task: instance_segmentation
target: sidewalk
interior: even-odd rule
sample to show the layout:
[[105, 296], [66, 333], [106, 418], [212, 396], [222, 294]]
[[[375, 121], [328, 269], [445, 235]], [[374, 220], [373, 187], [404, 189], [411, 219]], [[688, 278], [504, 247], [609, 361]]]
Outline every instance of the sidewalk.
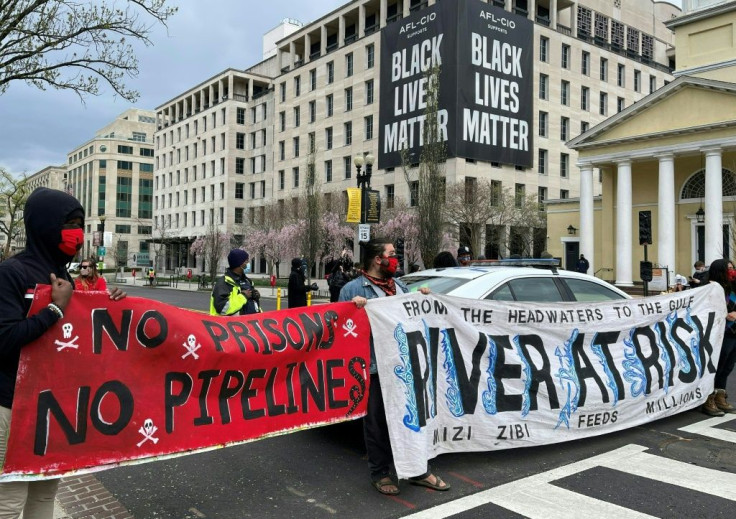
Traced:
[[[212, 288], [211, 282], [207, 289], [198, 290], [198, 280], [193, 277], [191, 281], [183, 280], [179, 280], [169, 285], [170, 281], [170, 275], [164, 275], [156, 278], [168, 285], [155, 285], [156, 289], [176, 290], [209, 293]], [[138, 276], [134, 278], [127, 273], [123, 278], [115, 277], [111, 274], [106, 274], [105, 279], [109, 285], [115, 285], [123, 288], [126, 286], [147, 287], [149, 281]], [[312, 292], [313, 299], [322, 302], [328, 302], [330, 297], [328, 285], [326, 279], [315, 279], [311, 281], [318, 283], [319, 289], [317, 293]], [[276, 292], [278, 287], [273, 288], [269, 286], [256, 286], [263, 298], [275, 299], [278, 296]], [[268, 279], [267, 275], [254, 274], [248, 276], [252, 279]], [[288, 291], [285, 287], [281, 287], [281, 295], [283, 300], [287, 297]]]

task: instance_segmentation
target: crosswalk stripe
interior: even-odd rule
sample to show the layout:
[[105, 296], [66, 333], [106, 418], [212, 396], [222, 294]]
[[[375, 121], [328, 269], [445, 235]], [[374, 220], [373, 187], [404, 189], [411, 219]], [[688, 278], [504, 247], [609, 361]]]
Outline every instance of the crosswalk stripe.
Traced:
[[736, 419], [736, 415], [731, 414], [727, 414], [722, 417], [716, 417], [708, 419], [680, 428], [679, 430], [712, 438], [732, 443], [736, 443], [736, 432], [715, 428], [715, 427]]
[[715, 494], [721, 498], [736, 501], [736, 474], [702, 467], [642, 452], [601, 464], [603, 466], [626, 473], [709, 494]]
[[[631, 444], [612, 451], [509, 483], [406, 516], [405, 519], [432, 519], [451, 516], [491, 503], [532, 519], [560, 519], [597, 517], [626, 518], [648, 518], [652, 516], [552, 485], [554, 481], [597, 467], [604, 467], [637, 476], [709, 494], [714, 494], [721, 498], [736, 501], [736, 474], [697, 466], [644, 452], [649, 448]], [[708, 431], [719, 430], [710, 428], [725, 421], [719, 418], [717, 423], [706, 419], [712, 425], [701, 429]]]
[[551, 485], [552, 482], [598, 466], [612, 467], [623, 458], [640, 454], [648, 448], [635, 445], [628, 445], [619, 449], [506, 484], [406, 516], [405, 519], [432, 519], [451, 516], [487, 504], [492, 503], [532, 519], [560, 519], [600, 517], [612, 517], [625, 519], [646, 518], [655, 517], [643, 513]]

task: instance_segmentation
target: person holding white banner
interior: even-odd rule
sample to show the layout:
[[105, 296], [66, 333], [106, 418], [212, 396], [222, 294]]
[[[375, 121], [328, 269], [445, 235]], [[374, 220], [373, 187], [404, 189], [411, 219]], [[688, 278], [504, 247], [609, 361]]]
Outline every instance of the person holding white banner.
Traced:
[[[381, 493], [387, 495], [398, 495], [400, 491], [397, 478], [392, 471], [393, 455], [391, 448], [384, 404], [377, 369], [373, 338], [371, 334], [370, 361], [370, 384], [367, 413], [364, 419], [364, 436], [373, 486]], [[384, 239], [375, 238], [367, 242], [361, 242], [364, 252], [364, 261], [362, 275], [344, 285], [340, 293], [339, 302], [352, 301], [360, 308], [364, 307], [369, 299], [391, 296], [410, 292], [405, 284], [394, 277], [398, 268], [399, 261], [393, 244]], [[449, 490], [450, 486], [428, 468], [423, 475], [408, 479], [409, 483], [441, 491]], [[430, 293], [428, 288], [420, 289], [423, 294]]]
[[714, 392], [710, 394], [706, 402], [702, 407], [703, 412], [711, 416], [722, 416], [726, 413], [736, 413], [736, 408], [727, 401], [726, 385], [728, 377], [733, 370], [736, 363], [736, 292], [734, 288], [736, 281], [736, 271], [732, 262], [726, 259], [718, 259], [711, 263], [708, 276], [710, 281], [721, 285], [725, 291], [727, 308], [726, 326], [714, 381]]

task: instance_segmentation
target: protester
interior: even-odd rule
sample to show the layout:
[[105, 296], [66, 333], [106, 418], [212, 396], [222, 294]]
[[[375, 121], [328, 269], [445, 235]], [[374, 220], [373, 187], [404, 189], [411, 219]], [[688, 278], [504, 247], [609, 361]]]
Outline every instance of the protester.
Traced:
[[437, 254], [433, 260], [432, 264], [433, 268], [442, 268], [457, 267], [458, 263], [453, 256], [450, 251], [442, 251]]
[[152, 286], [153, 286], [155, 278], [155, 269], [152, 267], [151, 266], [148, 270], [148, 277], [149, 285]]
[[413, 263], [410, 265], [409, 272], [410, 274], [413, 273], [420, 271], [421, 269], [420, 265], [416, 264], [417, 263]]
[[330, 293], [330, 302], [337, 302], [338, 300], [340, 291], [345, 284], [350, 281], [349, 272], [352, 266], [352, 262], [348, 256], [347, 258], [347, 251], [343, 250], [340, 257], [333, 266], [332, 271], [328, 278], [328, 285]]
[[726, 328], [715, 375], [714, 386], [714, 392], [709, 395], [707, 401], [701, 408], [704, 413], [711, 416], [721, 416], [727, 413], [736, 413], [736, 408], [727, 401], [726, 385], [728, 377], [736, 364], [736, 293], [734, 289], [736, 282], [736, 272], [731, 261], [724, 259], [717, 259], [711, 263], [708, 275], [710, 282], [720, 284], [724, 290], [727, 304]]
[[472, 258], [470, 249], [466, 246], [460, 246], [457, 251], [457, 261], [459, 265], [464, 267], [469, 265]]
[[685, 290], [690, 287], [689, 286], [687, 280], [683, 275], [677, 274], [675, 277], [675, 285], [673, 288], [673, 292], [676, 292]]
[[[392, 470], [393, 459], [385, 413], [385, 409], [377, 369], [373, 338], [371, 334], [370, 347], [370, 388], [367, 407], [367, 414], [363, 421], [365, 441], [372, 483], [379, 492], [386, 495], [396, 495], [400, 493], [398, 480]], [[364, 307], [369, 299], [380, 297], [392, 296], [409, 292], [407, 286], [399, 280], [394, 278], [399, 262], [393, 244], [380, 238], [375, 238], [364, 244], [364, 262], [362, 275], [345, 285], [341, 291], [339, 301], [353, 301], [359, 309]], [[425, 474], [409, 479], [409, 483], [441, 491], [449, 490], [450, 486], [428, 469]], [[430, 292], [427, 287], [419, 290], [425, 294]]]
[[302, 307], [307, 306], [307, 291], [318, 291], [318, 286], [315, 282], [310, 285], [306, 285], [306, 274], [302, 263], [302, 259], [298, 258], [293, 258], [291, 271], [288, 284], [288, 308]]
[[589, 267], [589, 263], [587, 259], [585, 258], [583, 254], [580, 254], [580, 257], [576, 265], [576, 270], [577, 272], [587, 274]]
[[80, 263], [79, 268], [80, 275], [75, 279], [75, 289], [82, 291], [102, 291], [107, 290], [107, 285], [105, 279], [98, 273], [97, 266], [93, 259], [85, 259]]
[[[76, 255], [84, 243], [84, 210], [76, 198], [64, 192], [45, 188], [38, 188], [29, 196], [24, 208], [26, 247], [24, 251], [0, 263], [0, 365], [0, 467], [4, 463], [11, 422], [11, 411], [19, 363], [21, 348], [39, 338], [61, 320], [73, 293], [72, 280], [65, 267]], [[58, 478], [35, 481], [0, 482], [0, 517], [24, 517], [30, 519], [52, 519]], [[32, 299], [28, 297], [37, 284], [51, 284], [51, 301], [46, 308], [31, 317], [27, 316]], [[111, 301], [125, 298], [125, 293], [116, 287], [109, 291]], [[34, 434], [28, 430], [16, 430], [15, 434]], [[35, 366], [28, 366], [30, 370], [39, 369]]]
[[692, 288], [695, 288], [706, 285], [708, 282], [708, 271], [706, 270], [704, 262], [699, 260], [695, 262], [694, 267], [695, 270], [693, 274], [690, 278], [690, 284]]
[[220, 315], [224, 316], [253, 314], [263, 312], [259, 305], [260, 294], [246, 274], [250, 267], [248, 263], [249, 255], [246, 251], [237, 248], [230, 251], [227, 258], [229, 267], [223, 276], [218, 277], [213, 285], [210, 301], [210, 315]]

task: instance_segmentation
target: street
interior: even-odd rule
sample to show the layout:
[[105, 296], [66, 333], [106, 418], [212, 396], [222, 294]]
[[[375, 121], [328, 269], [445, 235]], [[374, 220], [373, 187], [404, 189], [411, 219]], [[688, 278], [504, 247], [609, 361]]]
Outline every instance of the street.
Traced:
[[[162, 461], [122, 467], [62, 481], [59, 497], [68, 517], [103, 517], [93, 510], [101, 502], [116, 513], [104, 517], [141, 519], [154, 518], [192, 519], [199, 518], [297, 518], [350, 517], [362, 518], [523, 517], [546, 519], [557, 517], [732, 517], [736, 495], [736, 414], [712, 419], [697, 411], [690, 411], [625, 431], [566, 443], [500, 451], [443, 455], [432, 461], [432, 468], [453, 486], [449, 492], [437, 492], [401, 482], [401, 494], [395, 497], [382, 496], [371, 487], [359, 420], [265, 439], [260, 441]], [[126, 286], [129, 296], [152, 298], [182, 307], [206, 311], [209, 292]], [[263, 302], [266, 309], [276, 308], [265, 288]], [[736, 379], [732, 378], [729, 392], [736, 396]], [[82, 491], [91, 489], [89, 497]]]

